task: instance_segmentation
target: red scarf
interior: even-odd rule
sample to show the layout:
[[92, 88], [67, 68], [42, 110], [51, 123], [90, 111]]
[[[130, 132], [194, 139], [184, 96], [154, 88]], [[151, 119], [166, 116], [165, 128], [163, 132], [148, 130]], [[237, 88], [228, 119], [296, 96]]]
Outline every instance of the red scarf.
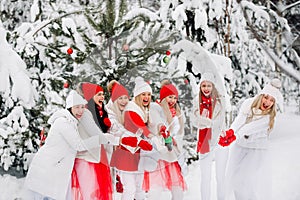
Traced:
[[175, 107], [171, 107], [173, 108], [169, 108], [172, 116], [173, 117], [177, 116], [176, 115], [176, 111]]
[[97, 105], [97, 107], [100, 117], [104, 116], [103, 115], [103, 110], [102, 106]]
[[[211, 128], [205, 128], [199, 130], [199, 134], [197, 146], [197, 152], [199, 152], [202, 154], [207, 153], [210, 151], [209, 140], [211, 140]], [[211, 97], [207, 97], [203, 95], [201, 97], [202, 103], [200, 103], [200, 115], [205, 115], [204, 117], [212, 118], [212, 101]], [[207, 113], [204, 113], [205, 112]]]

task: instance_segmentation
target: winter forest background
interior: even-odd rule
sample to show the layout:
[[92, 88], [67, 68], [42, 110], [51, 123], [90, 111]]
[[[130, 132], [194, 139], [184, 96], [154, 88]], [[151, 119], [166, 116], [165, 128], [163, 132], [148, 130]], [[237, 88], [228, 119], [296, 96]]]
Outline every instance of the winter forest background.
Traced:
[[[110, 80], [115, 79], [124, 84], [131, 93], [135, 77], [141, 76], [150, 83], [154, 91], [153, 101], [158, 98], [161, 79], [168, 78], [178, 87], [180, 95], [180, 104], [186, 116], [186, 144], [188, 163], [197, 159], [194, 149], [196, 134], [191, 126], [189, 117], [192, 97], [196, 94], [198, 81], [204, 71], [220, 72], [221, 83], [225, 90], [228, 101], [227, 112], [227, 122], [229, 126], [236, 113], [240, 101], [254, 95], [272, 78], [281, 78], [284, 100], [286, 105], [296, 105], [295, 113], [300, 113], [300, 62], [299, 58], [300, 48], [300, 1], [292, 0], [165, 0], [71, 0], [1, 0], [0, 7], [0, 168], [0, 174], [10, 174], [17, 177], [25, 176], [31, 156], [38, 150], [40, 142], [40, 132], [48, 130], [47, 120], [52, 113], [64, 106], [64, 100], [69, 90], [75, 88], [80, 81], [89, 81], [105, 87]], [[68, 52], [69, 47], [74, 53]]]

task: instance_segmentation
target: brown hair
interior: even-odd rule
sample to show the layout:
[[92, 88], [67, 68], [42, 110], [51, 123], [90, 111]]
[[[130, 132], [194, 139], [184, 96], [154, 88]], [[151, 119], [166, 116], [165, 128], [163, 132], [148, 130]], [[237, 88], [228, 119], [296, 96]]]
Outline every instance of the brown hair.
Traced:
[[119, 82], [115, 80], [112, 80], [108, 83], [107, 88], [107, 89], [110, 95], [111, 95], [113, 86], [114, 86], [114, 84], [118, 83], [119, 85]]
[[[213, 105], [212, 110], [214, 110], [217, 100], [220, 104], [221, 105], [220, 95], [215, 87], [214, 83], [211, 82], [213, 87], [211, 94], [212, 105], [212, 107]], [[199, 88], [200, 86], [199, 91], [200, 89], [199, 94], [199, 106], [202, 102], [202, 95], [204, 95], [201, 89], [201, 84], [203, 83], [200, 83]]]

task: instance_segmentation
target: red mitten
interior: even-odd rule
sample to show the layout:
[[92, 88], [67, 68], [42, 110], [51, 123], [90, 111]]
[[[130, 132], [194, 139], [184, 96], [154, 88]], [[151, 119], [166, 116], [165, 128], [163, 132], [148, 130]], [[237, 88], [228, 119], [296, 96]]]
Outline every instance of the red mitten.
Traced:
[[129, 136], [130, 137], [123, 137], [121, 141], [122, 144], [125, 145], [133, 147], [137, 147], [137, 141], [138, 143], [137, 137], [133, 137]]
[[220, 136], [218, 144], [224, 147], [227, 146], [228, 146], [227, 143], [226, 139], [225, 138], [225, 137]]
[[227, 146], [229, 146], [232, 142], [236, 140], [236, 135], [235, 137], [233, 129], [230, 129], [226, 131], [226, 135], [223, 137], [224, 136], [220, 136], [220, 138], [218, 144], [224, 147]]
[[230, 144], [234, 141], [236, 140], [236, 136], [234, 135], [233, 135], [227, 139], [228, 143]]
[[141, 140], [138, 145], [142, 150], [146, 151], [150, 151], [154, 148], [153, 147], [150, 143], [145, 140]]
[[117, 175], [116, 178], [116, 191], [119, 193], [123, 193], [123, 185], [120, 179], [119, 175]]
[[111, 122], [109, 118], [104, 118], [103, 121], [105, 125], [109, 128], [111, 127]]
[[169, 136], [170, 138], [170, 132], [168, 131], [164, 131], [166, 132], [161, 133], [164, 139], [168, 138]]
[[162, 134], [163, 133], [166, 131], [166, 126], [164, 125], [163, 124], [160, 128], [159, 132]]
[[226, 136], [224, 137], [228, 138], [234, 136], [234, 132], [233, 129], [230, 129], [226, 131]]
[[169, 131], [166, 131], [166, 127], [167, 126], [163, 125], [160, 127], [160, 131], [159, 131], [161, 135], [162, 135], [164, 139], [168, 138], [170, 135]]

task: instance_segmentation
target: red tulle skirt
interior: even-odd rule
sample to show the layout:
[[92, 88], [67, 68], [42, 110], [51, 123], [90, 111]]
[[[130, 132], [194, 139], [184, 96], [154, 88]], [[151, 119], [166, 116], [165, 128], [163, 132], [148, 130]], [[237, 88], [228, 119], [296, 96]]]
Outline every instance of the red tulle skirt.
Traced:
[[75, 159], [75, 161], [72, 173], [72, 188], [74, 200], [112, 200], [112, 191], [113, 193], [112, 185], [112, 181], [110, 172], [110, 168], [108, 164], [107, 156], [102, 144], [101, 151], [101, 159], [100, 163], [94, 163], [88, 162], [82, 159]]
[[158, 160], [158, 165], [156, 170], [152, 172], [145, 172], [144, 175], [143, 190], [147, 191], [151, 188], [152, 189], [159, 188], [163, 188], [168, 190], [172, 190], [172, 187], [177, 186], [181, 187], [183, 191], [187, 189], [187, 187], [181, 172], [181, 168], [178, 162], [169, 162], [162, 160]]

